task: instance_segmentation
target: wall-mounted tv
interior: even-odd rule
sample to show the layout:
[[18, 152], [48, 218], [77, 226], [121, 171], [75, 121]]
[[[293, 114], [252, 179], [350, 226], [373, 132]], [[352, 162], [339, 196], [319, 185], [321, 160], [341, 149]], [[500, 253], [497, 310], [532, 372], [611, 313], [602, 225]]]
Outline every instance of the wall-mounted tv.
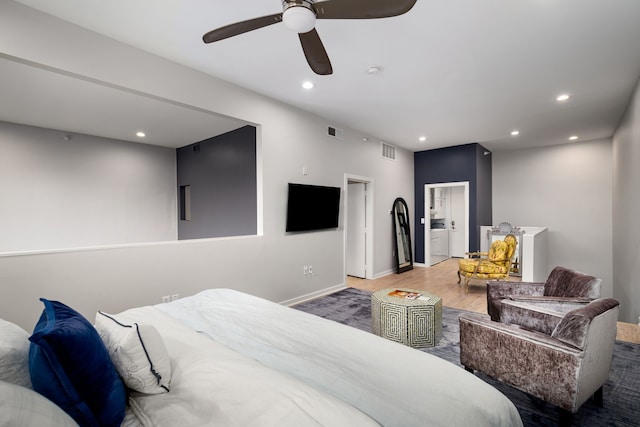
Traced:
[[294, 232], [307, 231], [337, 228], [339, 220], [340, 188], [323, 186], [289, 183], [288, 186], [288, 199], [286, 225], [286, 232]]

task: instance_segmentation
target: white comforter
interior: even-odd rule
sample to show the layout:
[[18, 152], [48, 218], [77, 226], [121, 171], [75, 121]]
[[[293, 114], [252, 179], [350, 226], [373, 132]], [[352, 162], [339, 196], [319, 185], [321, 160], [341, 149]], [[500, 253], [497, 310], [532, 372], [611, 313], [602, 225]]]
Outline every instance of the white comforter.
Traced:
[[355, 408], [292, 377], [267, 367], [220, 344], [184, 325], [153, 307], [140, 307], [118, 314], [118, 320], [154, 325], [162, 335], [171, 358], [172, 375], [170, 392], [156, 395], [132, 394], [129, 400], [130, 405], [124, 425], [129, 426], [141, 424], [146, 427], [237, 426], [275, 427], [328, 426], [379, 426], [376, 422]]
[[[203, 332], [215, 341], [281, 372], [285, 372], [318, 389], [335, 396], [366, 413], [384, 426], [406, 427], [423, 425], [436, 426], [521, 426], [522, 422], [515, 406], [497, 390], [463, 369], [432, 355], [386, 340], [372, 334], [242, 293], [226, 289], [211, 289], [198, 294], [156, 307], [197, 331]], [[352, 426], [367, 425], [354, 422], [342, 424]], [[245, 411], [244, 406], [238, 406], [237, 411]], [[217, 402], [213, 393], [211, 402]]]

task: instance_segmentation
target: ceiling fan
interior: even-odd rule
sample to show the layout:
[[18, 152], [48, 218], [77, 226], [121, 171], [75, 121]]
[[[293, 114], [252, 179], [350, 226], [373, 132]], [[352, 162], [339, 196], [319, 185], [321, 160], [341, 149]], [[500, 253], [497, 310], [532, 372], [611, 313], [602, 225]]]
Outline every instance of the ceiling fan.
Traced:
[[413, 7], [417, 0], [330, 0], [314, 2], [313, 0], [283, 0], [283, 12], [252, 19], [228, 25], [208, 32], [203, 37], [204, 43], [211, 43], [277, 23], [282, 22], [290, 29], [298, 33], [304, 54], [310, 67], [317, 75], [330, 75], [333, 71], [329, 58], [321, 40], [315, 28], [315, 19], [370, 19], [390, 17], [401, 15], [407, 12]]

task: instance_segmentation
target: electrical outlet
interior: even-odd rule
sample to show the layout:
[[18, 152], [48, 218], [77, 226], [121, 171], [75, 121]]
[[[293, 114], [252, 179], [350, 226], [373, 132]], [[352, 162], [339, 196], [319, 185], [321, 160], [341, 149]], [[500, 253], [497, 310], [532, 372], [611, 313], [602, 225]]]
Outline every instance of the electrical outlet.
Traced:
[[167, 295], [166, 296], [162, 296], [161, 298], [161, 302], [163, 303], [167, 303], [171, 301], [171, 296]]
[[170, 297], [170, 301], [174, 301], [180, 298], [179, 294], [172, 294]]
[[308, 266], [308, 273], [309, 275], [313, 275], [313, 268], [312, 266]]

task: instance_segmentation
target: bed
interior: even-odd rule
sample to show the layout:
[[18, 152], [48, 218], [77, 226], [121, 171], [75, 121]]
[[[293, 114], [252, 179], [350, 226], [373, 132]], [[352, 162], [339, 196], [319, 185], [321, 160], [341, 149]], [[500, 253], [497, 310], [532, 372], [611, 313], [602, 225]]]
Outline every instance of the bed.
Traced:
[[[500, 392], [461, 368], [436, 357], [359, 330], [230, 289], [212, 289], [170, 303], [134, 308], [117, 314], [97, 313], [93, 325], [126, 389], [126, 412], [104, 415], [105, 422], [99, 420], [93, 425], [154, 426], [378, 426], [521, 426], [522, 422], [514, 405]], [[0, 425], [6, 424], [12, 410], [16, 417], [26, 398], [15, 395], [29, 391], [28, 385], [9, 384], [2, 376], [0, 364]], [[46, 316], [50, 302], [45, 302], [43, 314], [31, 337], [32, 354], [36, 336], [51, 323]], [[108, 395], [121, 393], [119, 387], [110, 387]], [[66, 410], [54, 415], [64, 420]], [[117, 408], [123, 403], [115, 398]], [[68, 416], [69, 425], [76, 425]], [[23, 418], [22, 425], [31, 425]], [[79, 423], [92, 425], [88, 420]], [[78, 358], [87, 359], [78, 352]]]

